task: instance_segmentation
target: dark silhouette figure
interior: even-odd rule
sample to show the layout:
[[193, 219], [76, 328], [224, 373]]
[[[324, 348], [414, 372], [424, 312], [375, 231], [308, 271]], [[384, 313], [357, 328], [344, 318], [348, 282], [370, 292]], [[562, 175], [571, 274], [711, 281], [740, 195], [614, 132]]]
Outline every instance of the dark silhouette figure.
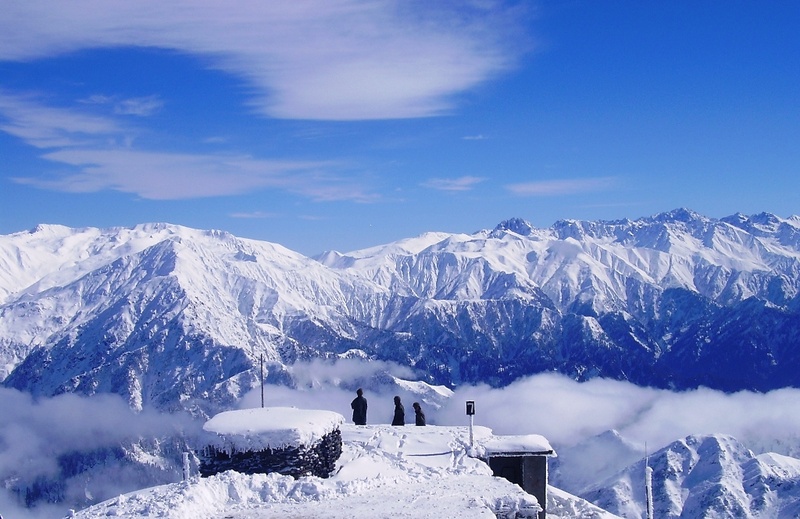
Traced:
[[360, 387], [357, 391], [357, 396], [351, 403], [351, 407], [353, 410], [353, 422], [357, 425], [366, 425], [367, 413], [367, 399], [363, 395], [363, 391]]
[[415, 422], [416, 426], [426, 426], [426, 420], [425, 415], [421, 408], [420, 404], [414, 401], [413, 406], [415, 413]]
[[395, 406], [394, 411], [394, 417], [391, 425], [396, 426], [401, 426], [405, 424], [404, 417], [404, 408], [402, 404], [399, 396], [395, 396], [394, 399]]

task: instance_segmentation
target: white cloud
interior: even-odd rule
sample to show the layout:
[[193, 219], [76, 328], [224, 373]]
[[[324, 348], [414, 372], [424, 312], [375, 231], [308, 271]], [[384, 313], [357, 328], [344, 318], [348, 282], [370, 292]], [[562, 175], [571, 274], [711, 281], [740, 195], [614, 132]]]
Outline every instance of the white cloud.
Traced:
[[228, 142], [230, 138], [223, 136], [213, 136], [203, 139], [203, 143], [208, 144], [224, 144]]
[[47, 148], [81, 146], [96, 142], [99, 138], [103, 139], [123, 133], [123, 127], [110, 118], [91, 115], [72, 110], [45, 106], [29, 96], [7, 95], [0, 91], [0, 130], [15, 136], [38, 148]]
[[150, 95], [152, 96], [124, 99], [117, 102], [114, 108], [114, 113], [124, 115], [133, 115], [143, 117], [152, 115], [160, 111], [164, 104], [162, 100], [156, 95]]
[[[476, 402], [475, 424], [491, 427], [496, 434], [542, 434], [556, 446], [569, 446], [609, 430], [617, 430], [626, 438], [640, 445], [647, 444], [651, 452], [692, 434], [722, 433], [732, 435], [756, 452], [772, 451], [800, 457], [800, 389], [789, 388], [763, 393], [742, 392], [731, 394], [705, 389], [676, 392], [667, 390], [640, 387], [627, 382], [599, 379], [580, 383], [558, 374], [542, 374], [521, 379], [501, 389], [482, 385], [457, 387], [454, 396], [440, 409], [427, 408], [429, 423], [443, 425], [468, 425], [464, 404], [469, 399]], [[337, 411], [349, 418], [349, 403], [353, 396], [349, 388], [355, 380], [369, 380], [375, 384], [363, 386], [370, 402], [370, 423], [382, 423], [390, 420], [391, 398], [396, 388], [385, 384], [385, 378], [372, 376], [381, 370], [392, 371], [390, 363], [338, 362], [330, 368], [318, 363], [294, 365], [299, 383], [296, 389], [268, 386], [267, 405], [292, 405]], [[257, 395], [252, 393], [245, 398], [244, 407], [258, 406]], [[413, 379], [413, 375], [395, 372], [396, 376]], [[403, 394], [404, 402], [411, 396]]]
[[462, 177], [450, 179], [436, 178], [431, 179], [424, 183], [423, 186], [434, 189], [446, 191], [467, 191], [472, 189], [476, 185], [486, 180], [484, 177], [464, 176]]
[[148, 411], [136, 414], [120, 396], [107, 394], [85, 397], [73, 394], [65, 394], [50, 398], [33, 399], [29, 394], [10, 389], [0, 388], [0, 403], [5, 417], [0, 424], [0, 476], [4, 480], [14, 472], [33, 478], [38, 475], [52, 475], [58, 473], [57, 456], [72, 451], [80, 451], [116, 445], [125, 440], [134, 440], [140, 437], [159, 437], [184, 431], [195, 432], [193, 422], [186, 416], [170, 416]]
[[[120, 396], [107, 394], [86, 397], [73, 394], [64, 394], [50, 398], [42, 397], [34, 399], [27, 393], [0, 387], [0, 407], [3, 411], [3, 418], [0, 422], [0, 478], [4, 483], [4, 488], [0, 489], [0, 511], [4, 517], [18, 517], [28, 519], [40, 519], [65, 516], [64, 504], [57, 505], [37, 504], [36, 508], [24, 509], [12, 491], [15, 486], [25, 487], [34, 484], [38, 478], [51, 478], [62, 475], [58, 457], [75, 452], [87, 452], [144, 439], [166, 438], [183, 434], [190, 438], [198, 434], [201, 424], [186, 415], [169, 415], [146, 410], [136, 414]], [[77, 486], [76, 491], [96, 493], [95, 497], [118, 495], [123, 489], [118, 487], [121, 483], [127, 492], [133, 484], [141, 481], [141, 475], [134, 470], [129, 473], [117, 473], [111, 478], [74, 476], [68, 478], [65, 493], [69, 495], [71, 486]]]
[[100, 94], [95, 94], [86, 98], [78, 100], [79, 103], [94, 105], [105, 105], [114, 102], [114, 98], [113, 97]]
[[[140, 150], [133, 147], [134, 132], [112, 118], [90, 115], [77, 110], [44, 106], [28, 97], [0, 94], [0, 129], [36, 147], [48, 150], [41, 158], [70, 167], [69, 173], [62, 167], [56, 177], [18, 177], [11, 179], [17, 183], [65, 192], [81, 193], [113, 190], [135, 194], [145, 199], [167, 200], [234, 195], [265, 189], [283, 190], [317, 201], [346, 200], [360, 202], [374, 201], [377, 197], [353, 180], [340, 178], [333, 173], [341, 166], [333, 161], [317, 161], [262, 159], [240, 154], [180, 153]], [[143, 98], [148, 101], [131, 100], [130, 109], [142, 115], [159, 104], [157, 99]], [[93, 104], [113, 102], [104, 97], [92, 100]]]
[[[317, 360], [306, 362], [298, 362], [289, 368], [294, 387], [271, 385], [265, 386], [264, 400], [266, 406], [294, 406], [307, 409], [322, 409], [337, 412], [349, 419], [352, 414], [350, 403], [355, 396], [356, 387], [363, 386], [368, 403], [368, 423], [390, 423], [392, 416], [394, 394], [400, 394], [407, 403], [412, 397], [393, 384], [391, 376], [413, 381], [414, 375], [410, 368], [392, 362], [374, 361], [367, 362], [359, 359], [339, 359], [334, 362]], [[256, 389], [246, 394], [239, 404], [241, 408], [260, 407], [260, 390]]]
[[[741, 392], [732, 394], [706, 389], [677, 392], [636, 386], [627, 382], [599, 379], [579, 383], [558, 374], [543, 374], [522, 379], [503, 388], [494, 388], [484, 385], [459, 387], [442, 408], [424, 405], [429, 424], [468, 426], [464, 405], [466, 400], [476, 401], [475, 425], [488, 426], [497, 434], [543, 434], [557, 448], [571, 445], [610, 429], [616, 429], [626, 438], [640, 445], [647, 443], [650, 453], [690, 434], [719, 433], [732, 435], [756, 452], [772, 451], [797, 456], [800, 450], [800, 389], [788, 388], [762, 393]], [[0, 406], [3, 410], [3, 419], [0, 423], [0, 478], [21, 477], [31, 481], [38, 475], [53, 475], [57, 471], [56, 460], [59, 455], [75, 450], [89, 450], [140, 437], [158, 437], [182, 431], [191, 433], [198, 426], [186, 417], [159, 414], [148, 410], [134, 414], [120, 397], [112, 395], [96, 395], [90, 398], [69, 394], [35, 400], [29, 395], [15, 390], [0, 388]], [[362, 385], [369, 402], [368, 423], [389, 423], [392, 415], [392, 395], [400, 394], [407, 407], [417, 396], [397, 389], [388, 374], [407, 379], [415, 378], [407, 367], [385, 362], [367, 362], [351, 359], [330, 363], [319, 361], [296, 364], [290, 368], [296, 387], [267, 385], [265, 392], [265, 405], [333, 410], [350, 419], [355, 385]], [[260, 391], [254, 390], [241, 401], [242, 408], [260, 406]], [[15, 510], [7, 494], [0, 492], [0, 510]]]
[[43, 188], [69, 192], [91, 192], [110, 190], [132, 193], [147, 199], [168, 200], [235, 195], [263, 189], [277, 189], [291, 192], [316, 200], [360, 200], [367, 195], [360, 191], [341, 186], [337, 180], [330, 178], [323, 170], [334, 167], [334, 163], [258, 159], [242, 155], [204, 154], [189, 154], [141, 151], [119, 148], [110, 149], [66, 148], [43, 154], [44, 159], [76, 167], [77, 172], [69, 174], [62, 174], [56, 178], [15, 178], [16, 182]]
[[81, 0], [66, 3], [32, 0], [6, 4], [0, 22], [0, 60], [28, 60], [59, 55], [84, 49], [131, 46], [167, 48], [205, 57], [211, 65], [243, 78], [256, 88], [253, 105], [265, 115], [284, 118], [343, 120], [423, 117], [450, 111], [454, 97], [510, 68], [527, 46], [522, 31], [520, 7], [510, 7], [502, 2], [459, 3], [334, 0], [307, 0], [300, 2], [277, 2], [245, 1], [234, 4], [211, 1], [182, 0], [171, 2], [148, 0], [134, 2], [98, 0]]
[[635, 386], [627, 382], [599, 379], [579, 383], [561, 375], [550, 374], [535, 376], [520, 380], [504, 388], [466, 387], [457, 389], [452, 405], [441, 411], [447, 421], [462, 420], [464, 400], [475, 400], [478, 411], [475, 422], [492, 427], [499, 434], [540, 433], [558, 445], [570, 445], [613, 428], [630, 440], [650, 447], [651, 452], [692, 434], [724, 433], [732, 435], [757, 452], [770, 450], [796, 456], [800, 451], [800, 390], [789, 388], [763, 393], [742, 392], [730, 394], [704, 388], [680, 392]]
[[510, 184], [505, 187], [514, 194], [521, 196], [554, 196], [607, 190], [615, 184], [616, 179], [612, 177], [601, 177], [599, 178], [567, 179], [536, 181], [532, 182]]
[[230, 217], [234, 218], [243, 219], [259, 219], [272, 218], [276, 216], [276, 214], [262, 211], [253, 211], [251, 212], [238, 212], [230, 214]]
[[94, 94], [77, 102], [89, 105], [113, 105], [113, 113], [120, 115], [133, 115], [143, 117], [149, 116], [155, 114], [163, 107], [164, 103], [158, 95], [121, 99], [114, 96], [110, 96], [99, 94]]

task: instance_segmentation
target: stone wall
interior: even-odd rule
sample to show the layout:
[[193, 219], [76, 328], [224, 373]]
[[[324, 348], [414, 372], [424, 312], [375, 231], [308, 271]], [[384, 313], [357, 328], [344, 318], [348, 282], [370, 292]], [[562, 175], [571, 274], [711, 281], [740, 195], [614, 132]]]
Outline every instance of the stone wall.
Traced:
[[312, 446], [301, 446], [278, 449], [269, 448], [257, 451], [238, 451], [228, 452], [215, 446], [207, 446], [198, 453], [201, 476], [206, 477], [228, 470], [232, 470], [247, 474], [276, 472], [297, 478], [303, 476], [312, 475], [324, 478], [329, 477], [335, 469], [335, 465], [342, 452], [342, 441], [341, 432], [337, 429], [322, 437], [322, 439]]

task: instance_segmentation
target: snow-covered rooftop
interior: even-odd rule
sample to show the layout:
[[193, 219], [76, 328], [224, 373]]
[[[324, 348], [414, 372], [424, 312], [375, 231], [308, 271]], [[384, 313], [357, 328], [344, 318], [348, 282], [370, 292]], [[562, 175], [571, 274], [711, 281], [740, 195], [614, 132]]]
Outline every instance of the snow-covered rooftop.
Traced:
[[321, 410], [309, 410], [290, 407], [268, 407], [228, 411], [215, 415], [202, 426], [205, 431], [216, 434], [213, 444], [227, 450], [263, 450], [268, 448], [277, 449], [302, 445], [314, 445], [326, 435], [339, 428], [344, 421], [344, 417], [336, 412]]
[[494, 436], [486, 440], [482, 445], [487, 455], [506, 453], [519, 453], [546, 454], [550, 455], [555, 453], [553, 449], [546, 438], [540, 435], [533, 434], [527, 435], [501, 436]]

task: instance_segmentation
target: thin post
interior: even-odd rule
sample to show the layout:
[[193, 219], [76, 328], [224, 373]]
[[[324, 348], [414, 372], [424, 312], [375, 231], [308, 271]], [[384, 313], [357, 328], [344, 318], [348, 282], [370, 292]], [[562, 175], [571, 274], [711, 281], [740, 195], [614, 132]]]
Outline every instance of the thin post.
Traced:
[[470, 435], [470, 450], [472, 451], [474, 446], [473, 443], [473, 431], [475, 408], [475, 401], [466, 401], [466, 414], [469, 416], [470, 420], [469, 437]]
[[474, 447], [473, 442], [473, 431], [474, 419], [474, 415], [470, 415], [470, 421], [469, 436], [470, 446], [471, 450]]
[[646, 501], [646, 519], [654, 519], [653, 501], [652, 490], [652, 477], [653, 471], [649, 464], [649, 454], [647, 454], [647, 447], [645, 446], [646, 455], [645, 462], [645, 479]]
[[189, 457], [189, 452], [183, 452], [183, 481], [187, 481], [191, 478], [191, 473]]
[[647, 465], [646, 470], [646, 483], [647, 505], [647, 519], [653, 519], [654, 515], [653, 514], [654, 510], [653, 509], [652, 483], [652, 477], [653, 469]]
[[261, 394], [261, 407], [264, 408], [264, 371], [263, 352], [260, 356], [260, 372]]

